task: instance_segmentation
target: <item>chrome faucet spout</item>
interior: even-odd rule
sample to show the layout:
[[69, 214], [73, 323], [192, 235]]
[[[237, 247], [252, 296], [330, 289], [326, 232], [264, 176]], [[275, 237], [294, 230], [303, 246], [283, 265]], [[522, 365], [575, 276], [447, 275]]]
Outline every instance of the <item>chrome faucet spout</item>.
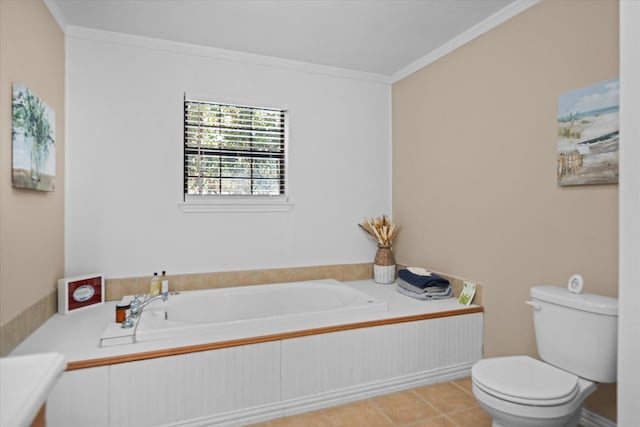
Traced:
[[168, 297], [168, 293], [166, 292], [165, 292], [149, 298], [143, 302], [138, 304], [132, 304], [131, 311], [131, 315], [135, 317], [141, 313], [144, 307], [145, 307], [151, 303], [159, 299], [162, 299], [162, 301], [167, 301]]
[[162, 301], [167, 301], [168, 297], [168, 293], [162, 293], [148, 299], [141, 304], [140, 308], [142, 308], [154, 301], [160, 299], [164, 300]]

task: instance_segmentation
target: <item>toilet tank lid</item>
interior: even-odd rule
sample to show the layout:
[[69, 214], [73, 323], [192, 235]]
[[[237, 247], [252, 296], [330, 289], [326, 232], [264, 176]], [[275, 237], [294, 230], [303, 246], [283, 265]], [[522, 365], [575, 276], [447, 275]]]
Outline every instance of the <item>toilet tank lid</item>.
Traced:
[[531, 288], [530, 293], [532, 298], [572, 308], [589, 312], [612, 316], [618, 316], [618, 299], [600, 295], [585, 293], [578, 294], [569, 292], [567, 288], [548, 285], [539, 285]]

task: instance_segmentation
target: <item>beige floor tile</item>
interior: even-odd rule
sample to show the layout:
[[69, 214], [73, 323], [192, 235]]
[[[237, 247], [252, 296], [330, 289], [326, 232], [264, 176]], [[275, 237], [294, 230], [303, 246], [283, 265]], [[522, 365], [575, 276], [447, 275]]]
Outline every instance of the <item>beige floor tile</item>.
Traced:
[[436, 409], [417, 395], [411, 391], [405, 391], [371, 399], [374, 405], [388, 417], [392, 422], [400, 425], [404, 425], [413, 422], [442, 415], [441, 412]]
[[473, 394], [472, 389], [472, 381], [470, 377], [466, 377], [456, 380], [452, 381], [454, 384], [464, 389], [470, 393]]
[[446, 414], [478, 406], [476, 400], [470, 393], [451, 383], [447, 382], [428, 386], [420, 387], [414, 390], [417, 394], [431, 404], [437, 409]]
[[291, 416], [253, 425], [252, 427], [427, 427], [491, 427], [491, 419], [479, 406], [471, 393], [471, 378], [464, 378], [450, 382], [431, 385], [401, 392], [298, 415]]
[[420, 422], [410, 424], [403, 427], [456, 427], [456, 424], [447, 417], [442, 415], [441, 417], [431, 418], [426, 420], [418, 421]]
[[387, 427], [393, 425], [386, 416], [379, 411], [370, 401], [361, 401], [323, 410], [332, 427]]
[[462, 427], [491, 427], [492, 423], [491, 417], [487, 414], [479, 406], [474, 408], [457, 412], [447, 415], [457, 426]]

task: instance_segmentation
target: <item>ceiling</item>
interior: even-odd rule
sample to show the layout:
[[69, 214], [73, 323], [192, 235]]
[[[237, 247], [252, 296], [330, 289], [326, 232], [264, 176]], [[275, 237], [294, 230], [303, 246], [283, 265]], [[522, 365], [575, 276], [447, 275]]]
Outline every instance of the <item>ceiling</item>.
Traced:
[[44, 0], [63, 27], [78, 26], [262, 55], [390, 76], [409, 66], [517, 0], [175, 0]]

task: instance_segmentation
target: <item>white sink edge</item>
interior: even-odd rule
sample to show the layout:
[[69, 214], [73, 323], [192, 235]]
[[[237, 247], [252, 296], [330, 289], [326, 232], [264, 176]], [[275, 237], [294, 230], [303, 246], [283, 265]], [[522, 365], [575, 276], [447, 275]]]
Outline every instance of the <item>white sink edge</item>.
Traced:
[[64, 355], [59, 353], [40, 353], [28, 355], [0, 358], [0, 426], [6, 426], [29, 427], [48, 397], [57, 380], [67, 367]]

